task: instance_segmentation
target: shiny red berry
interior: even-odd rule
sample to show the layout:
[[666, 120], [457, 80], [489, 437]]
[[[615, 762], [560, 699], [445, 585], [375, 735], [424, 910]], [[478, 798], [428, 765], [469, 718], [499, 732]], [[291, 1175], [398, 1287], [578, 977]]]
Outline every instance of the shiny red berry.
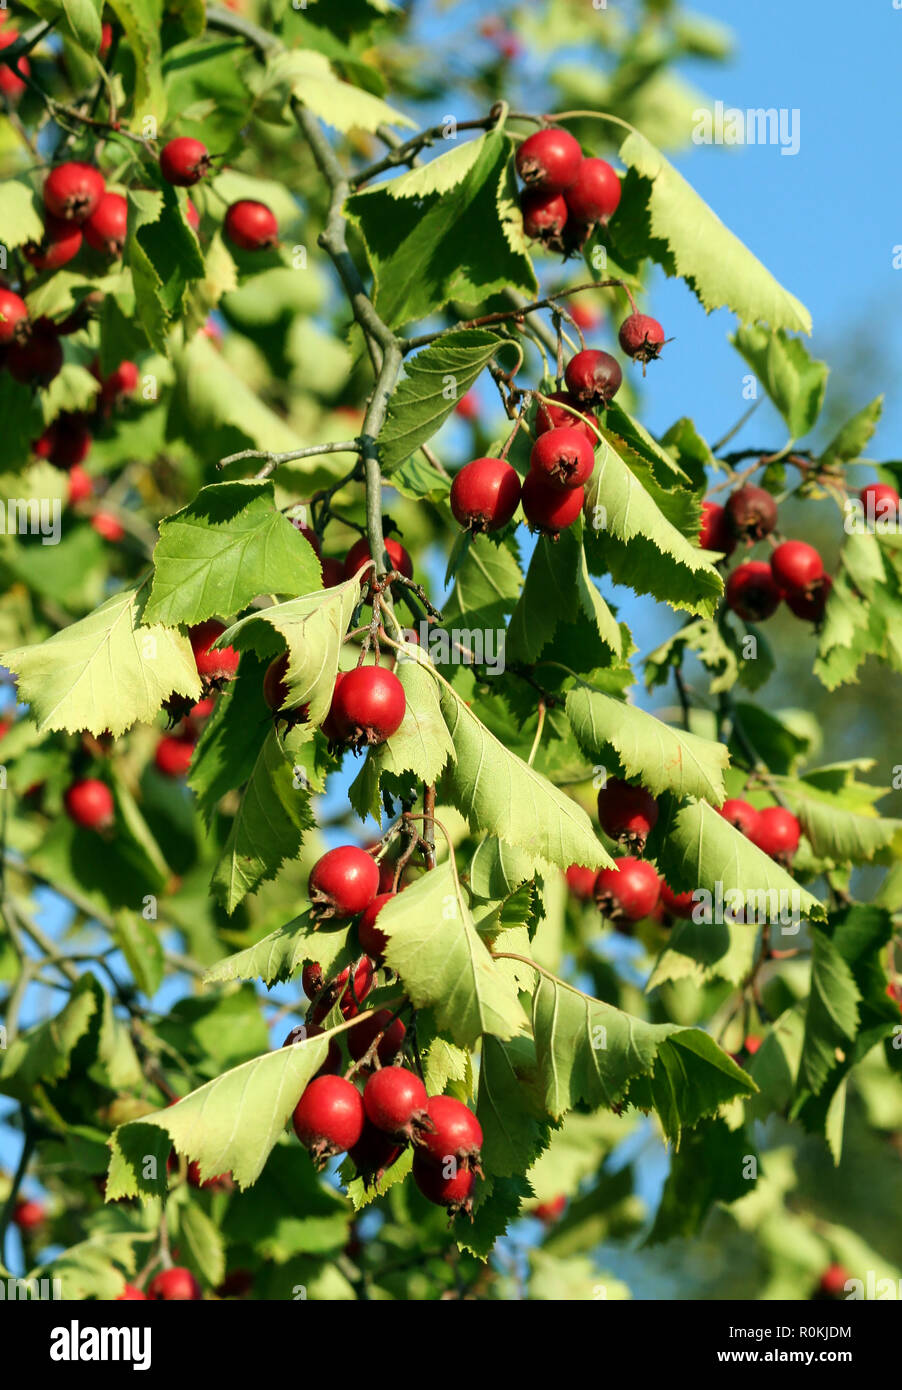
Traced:
[[24, 301], [15, 293], [4, 287], [0, 287], [0, 345], [10, 344], [17, 336], [19, 325], [25, 326], [28, 321], [28, 309]]
[[95, 250], [111, 258], [117, 259], [122, 256], [125, 243], [128, 217], [128, 201], [117, 193], [105, 192], [99, 200], [95, 209], [83, 224], [84, 237]]
[[111, 406], [119, 402], [123, 397], [133, 394], [137, 388], [139, 379], [139, 371], [137, 366], [133, 361], [123, 360], [101, 383], [101, 401], [107, 406]]
[[320, 1076], [309, 1083], [293, 1113], [292, 1121], [298, 1139], [310, 1152], [317, 1166], [322, 1166], [330, 1157], [352, 1148], [359, 1140], [363, 1130], [365, 1115], [361, 1094], [349, 1080], [334, 1076]]
[[308, 882], [308, 894], [318, 917], [350, 917], [362, 912], [374, 898], [378, 889], [379, 873], [374, 859], [362, 849], [353, 845], [344, 845], [328, 851], [313, 865]]
[[[361, 537], [349, 550], [344, 563], [344, 579], [349, 581], [371, 558], [370, 547], [365, 537]], [[400, 542], [389, 537], [384, 543], [392, 569], [409, 578], [413, 578], [413, 564], [409, 554]]]
[[460, 525], [476, 532], [486, 532], [501, 529], [510, 522], [519, 504], [521, 489], [520, 479], [515, 469], [502, 458], [484, 457], [469, 462], [455, 475], [450, 492], [450, 503], [453, 514]]
[[643, 372], [645, 364], [658, 358], [665, 341], [664, 330], [658, 321], [649, 316], [637, 313], [633, 313], [624, 320], [619, 331], [619, 342], [622, 349], [627, 355], [643, 364]]
[[692, 890], [678, 894], [672, 891], [663, 878], [660, 882], [660, 897], [665, 910], [673, 917], [688, 919], [692, 917], [695, 901]]
[[566, 189], [564, 195], [570, 216], [575, 221], [586, 224], [606, 223], [616, 210], [621, 199], [621, 183], [615, 171], [603, 158], [590, 157], [582, 160], [573, 181]]
[[349, 1053], [354, 1060], [359, 1061], [364, 1057], [381, 1032], [382, 1036], [376, 1047], [378, 1058], [382, 1065], [389, 1065], [401, 1050], [407, 1029], [400, 1019], [393, 1019], [392, 1013], [387, 1009], [378, 1009], [363, 1015], [360, 1023], [350, 1029], [347, 1035]]
[[340, 740], [357, 749], [383, 743], [399, 729], [406, 711], [406, 699], [403, 686], [394, 673], [380, 666], [361, 666], [345, 674], [334, 694], [330, 714], [334, 721]]
[[549, 193], [560, 193], [572, 183], [578, 172], [583, 159], [579, 143], [568, 131], [559, 127], [549, 127], [533, 133], [518, 148], [516, 159], [517, 172], [528, 188]]
[[29, 334], [20, 341], [18, 337], [8, 346], [6, 365], [14, 379], [20, 383], [38, 387], [46, 387], [55, 379], [63, 365], [64, 355], [56, 328], [47, 320], [34, 321]]
[[64, 266], [76, 256], [81, 248], [83, 238], [81, 229], [78, 225], [58, 220], [48, 215], [45, 220], [44, 236], [40, 242], [30, 242], [25, 244], [22, 249], [27, 260], [37, 271], [54, 270]]
[[727, 518], [734, 536], [752, 542], [762, 539], [773, 531], [777, 523], [778, 509], [774, 497], [764, 489], [751, 485], [746, 485], [732, 492], [726, 503]]
[[865, 485], [859, 493], [859, 499], [865, 510], [866, 518], [871, 526], [877, 521], [897, 520], [899, 516], [900, 496], [896, 489], [887, 483], [876, 482]]
[[703, 501], [702, 506], [702, 514], [699, 543], [701, 549], [718, 552], [728, 557], [736, 547], [736, 539], [730, 527], [724, 507], [709, 501]]
[[612, 355], [601, 350], [585, 349], [571, 357], [565, 370], [565, 379], [568, 391], [582, 403], [599, 407], [607, 405], [616, 394], [622, 384], [622, 373], [619, 363]]
[[832, 587], [832, 578], [825, 574], [807, 593], [786, 593], [785, 598], [786, 605], [796, 617], [819, 624], [824, 616], [827, 603]]
[[471, 1168], [481, 1173], [481, 1151], [483, 1140], [483, 1131], [475, 1114], [462, 1102], [450, 1096], [433, 1096], [427, 1101], [426, 1110], [433, 1129], [422, 1132], [416, 1139], [423, 1157], [439, 1167], [446, 1167], [451, 1159], [459, 1168]]
[[826, 1298], [839, 1298], [847, 1292], [846, 1285], [851, 1277], [845, 1267], [838, 1263], [832, 1263], [822, 1274], [819, 1281], [818, 1292]]
[[67, 162], [53, 168], [44, 182], [43, 199], [47, 211], [57, 219], [68, 222], [84, 223], [93, 213], [105, 191], [105, 181], [99, 170], [93, 166], [82, 162]]
[[203, 679], [211, 681], [231, 680], [237, 672], [240, 659], [239, 653], [232, 648], [214, 649], [213, 645], [226, 629], [223, 624], [214, 619], [209, 619], [189, 629], [189, 638], [194, 656], [198, 673]]
[[347, 1152], [355, 1167], [356, 1175], [363, 1179], [365, 1187], [377, 1184], [401, 1154], [404, 1146], [366, 1120], [361, 1137], [355, 1145]]
[[89, 829], [104, 829], [112, 825], [114, 818], [114, 800], [109, 787], [98, 779], [88, 778], [75, 782], [69, 787], [64, 796], [64, 803], [66, 811], [71, 820], [81, 827]]
[[745, 800], [740, 798], [728, 798], [719, 809], [719, 814], [749, 839], [754, 839], [754, 832], [758, 822], [759, 812]]
[[[364, 910], [357, 925], [357, 936], [361, 949], [376, 960], [382, 960], [388, 941], [383, 932], [376, 926], [376, 920], [383, 906], [397, 895], [391, 891], [380, 891]], [[389, 888], [393, 881], [394, 873], [394, 863], [383, 861], [379, 866], [379, 888], [383, 889], [383, 869], [387, 869]]]
[[598, 813], [600, 826], [611, 838], [640, 852], [644, 849], [647, 837], [657, 822], [659, 810], [655, 797], [641, 787], [633, 786], [617, 778], [609, 778], [598, 794]]
[[160, 154], [160, 168], [165, 181], [177, 186], [188, 187], [200, 181], [208, 172], [211, 166], [211, 159], [205, 146], [199, 141], [190, 137], [177, 137], [166, 144]]
[[564, 427], [579, 429], [595, 449], [599, 441], [596, 417], [592, 411], [583, 406], [577, 398], [568, 392], [554, 392], [538, 405], [534, 427], [536, 435], [541, 435], [552, 429]]
[[625, 856], [617, 861], [615, 867], [601, 870], [596, 880], [595, 891], [596, 902], [605, 915], [616, 921], [623, 919], [634, 922], [650, 915], [658, 904], [660, 889], [660, 883], [657, 873], [648, 861]]
[[598, 871], [574, 864], [568, 867], [565, 872], [565, 876], [570, 893], [580, 901], [591, 901], [594, 897], [594, 889]]
[[321, 560], [322, 576], [322, 585], [324, 589], [334, 587], [344, 581], [344, 564], [340, 559], [333, 557], [325, 557]]
[[576, 521], [582, 510], [585, 494], [582, 486], [564, 490], [545, 483], [539, 474], [530, 470], [523, 484], [521, 498], [524, 514], [530, 527], [554, 538]]
[[147, 1297], [152, 1300], [171, 1301], [197, 1301], [202, 1299], [201, 1288], [194, 1276], [188, 1269], [181, 1267], [172, 1267], [157, 1273], [148, 1286]]
[[263, 203], [252, 200], [240, 200], [229, 207], [225, 219], [225, 235], [239, 249], [253, 252], [274, 247], [278, 240], [278, 223], [272, 211]]
[[117, 1296], [116, 1301], [136, 1301], [140, 1300], [144, 1301], [148, 1299], [148, 1295], [133, 1285], [126, 1283], [121, 1294]]
[[414, 1156], [412, 1171], [415, 1184], [423, 1196], [433, 1204], [445, 1207], [453, 1217], [459, 1214], [471, 1215], [476, 1178], [475, 1172], [466, 1168], [458, 1168], [446, 1177], [444, 1169], [432, 1163], [418, 1151]]
[[582, 486], [591, 477], [594, 467], [594, 449], [578, 428], [564, 426], [545, 432], [537, 438], [530, 455], [530, 468], [544, 483], [558, 490], [566, 490]]
[[430, 1131], [434, 1123], [427, 1112], [428, 1100], [425, 1085], [415, 1074], [403, 1067], [391, 1066], [382, 1069], [371, 1075], [364, 1089], [364, 1106], [369, 1122], [398, 1141], [414, 1140], [418, 1135]]
[[160, 739], [155, 751], [154, 760], [156, 767], [163, 775], [174, 779], [187, 776], [196, 744], [193, 738], [173, 735], [166, 735]]
[[533, 240], [539, 240], [550, 250], [563, 250], [563, 234], [568, 217], [567, 204], [561, 194], [538, 191], [524, 193], [521, 198], [521, 209], [525, 235]]
[[801, 826], [795, 815], [786, 808], [779, 806], [765, 807], [759, 812], [750, 837], [756, 846], [771, 857], [785, 865], [790, 863], [799, 845], [801, 834]]
[[750, 561], [740, 565], [731, 573], [726, 586], [726, 602], [729, 608], [745, 621], [756, 622], [766, 620], [775, 613], [783, 595], [774, 580], [769, 564], [759, 561]]
[[824, 573], [822, 560], [817, 550], [809, 544], [799, 541], [786, 541], [777, 546], [771, 554], [770, 560], [771, 570], [776, 583], [784, 593], [804, 593], [808, 591], [822, 579]]
[[375, 976], [374, 963], [368, 956], [364, 956], [356, 963], [352, 979], [350, 964], [331, 980], [325, 981], [321, 965], [310, 962], [302, 971], [302, 985], [308, 998], [317, 1002], [311, 1018], [314, 1024], [322, 1022], [338, 1001], [343, 1018], [355, 1017], [359, 1008], [373, 988]]

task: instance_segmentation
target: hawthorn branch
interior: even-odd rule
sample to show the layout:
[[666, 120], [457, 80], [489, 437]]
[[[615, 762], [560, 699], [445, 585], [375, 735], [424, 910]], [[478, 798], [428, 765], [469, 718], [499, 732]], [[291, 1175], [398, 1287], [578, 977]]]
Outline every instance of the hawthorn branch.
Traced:
[[[448, 333], [513, 321], [522, 321], [524, 316], [548, 308], [554, 308], [557, 301], [590, 289], [621, 288], [626, 295], [634, 313], [637, 309], [632, 294], [625, 282], [619, 279], [614, 278], [605, 280], [587, 282], [558, 291], [541, 299], [525, 303], [508, 311], [500, 311], [455, 323], [451, 327], [404, 340], [404, 354], [430, 344]], [[557, 338], [553, 335], [550, 340], [557, 351]]]
[[255, 478], [266, 478], [282, 464], [300, 459], [342, 452], [361, 452], [362, 442], [358, 437], [351, 440], [328, 442], [280, 453], [263, 450], [246, 449], [220, 459], [216, 466], [218, 471], [231, 464], [247, 459], [262, 459], [266, 461], [263, 467], [255, 474]]

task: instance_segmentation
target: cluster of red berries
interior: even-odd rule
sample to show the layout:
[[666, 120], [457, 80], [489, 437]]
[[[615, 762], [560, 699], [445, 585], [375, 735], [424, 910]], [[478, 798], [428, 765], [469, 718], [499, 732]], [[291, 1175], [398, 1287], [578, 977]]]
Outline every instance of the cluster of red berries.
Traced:
[[[278, 222], [270, 208], [257, 200], [241, 199], [231, 204], [226, 211], [224, 229], [227, 239], [239, 249], [254, 252], [273, 248], [278, 243]], [[201, 141], [190, 137], [177, 137], [166, 144], [160, 153], [160, 171], [166, 182], [179, 187], [192, 187], [201, 181], [213, 168], [213, 159]], [[189, 213], [189, 219], [196, 228], [197, 224]], [[194, 207], [189, 201], [189, 210]]]
[[790, 865], [799, 846], [802, 831], [798, 818], [789, 810], [778, 805], [757, 810], [742, 798], [728, 798], [719, 809], [721, 815], [743, 834], [758, 848], [785, 867]]
[[552, 126], [543, 128], [526, 139], [519, 147], [516, 158], [517, 171], [526, 186], [521, 201], [524, 229], [530, 238], [541, 240], [548, 249], [570, 255], [583, 246], [597, 223], [607, 222], [619, 205], [621, 194], [620, 180], [613, 168], [601, 158], [585, 158], [577, 140], [564, 129]]

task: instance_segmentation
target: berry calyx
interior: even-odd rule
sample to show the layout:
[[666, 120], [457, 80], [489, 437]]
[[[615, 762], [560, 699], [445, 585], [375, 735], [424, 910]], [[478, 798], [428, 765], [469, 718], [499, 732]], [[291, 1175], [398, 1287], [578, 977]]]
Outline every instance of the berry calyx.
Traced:
[[531, 528], [548, 535], [553, 539], [575, 522], [581, 513], [585, 497], [584, 487], [580, 486], [564, 490], [547, 484], [537, 472], [529, 471], [522, 487], [521, 500], [524, 514]]
[[308, 882], [308, 895], [313, 906], [314, 915], [320, 920], [332, 917], [350, 917], [362, 912], [372, 901], [378, 889], [379, 875], [378, 867], [370, 854], [354, 845], [344, 845], [328, 851], [313, 865]]
[[163, 775], [174, 779], [184, 777], [188, 773], [196, 744], [193, 737], [166, 735], [157, 744], [154, 756], [155, 766]]
[[211, 169], [211, 159], [205, 146], [198, 140], [188, 137], [177, 137], [166, 144], [160, 154], [160, 170], [165, 180], [171, 184], [182, 187], [190, 187], [200, 181]]
[[777, 546], [773, 551], [770, 558], [771, 571], [777, 584], [784, 593], [803, 594], [807, 592], [823, 578], [824, 571], [821, 557], [815, 548], [803, 541], [786, 541]]
[[22, 249], [27, 260], [37, 271], [54, 270], [64, 266], [76, 256], [81, 248], [83, 238], [80, 226], [69, 222], [61, 221], [48, 215], [45, 221], [44, 234], [40, 243], [32, 241], [25, 244]]
[[787, 606], [796, 617], [819, 624], [823, 618], [832, 586], [832, 578], [825, 574], [807, 593], [788, 593], [784, 595]]
[[564, 242], [563, 235], [568, 216], [567, 205], [562, 195], [543, 191], [525, 192], [521, 198], [521, 208], [524, 232], [531, 240], [540, 240], [548, 250], [564, 251]]
[[622, 372], [618, 361], [610, 354], [600, 350], [586, 349], [576, 354], [569, 361], [565, 370], [565, 380], [569, 392], [583, 403], [600, 407], [605, 406], [614, 398], [622, 383]]
[[66, 222], [83, 223], [92, 215], [105, 191], [104, 177], [96, 167], [85, 163], [72, 161], [56, 166], [48, 175], [43, 186], [43, 199], [46, 209], [53, 217]]
[[657, 800], [642, 787], [633, 786], [617, 778], [609, 778], [598, 794], [598, 813], [600, 826], [610, 838], [627, 845], [640, 853], [644, 848], [648, 835], [657, 822], [659, 811]]
[[527, 138], [519, 147], [516, 157], [517, 172], [529, 189], [543, 191], [547, 193], [560, 193], [570, 185], [577, 176], [583, 161], [582, 150], [577, 140], [565, 129], [553, 126], [539, 130]]
[[734, 535], [751, 543], [763, 538], [774, 530], [777, 522], [777, 505], [773, 496], [763, 488], [747, 485], [732, 492], [726, 503], [727, 518]]
[[695, 904], [695, 900], [692, 891], [677, 894], [672, 891], [663, 878], [660, 882], [660, 899], [665, 909], [671, 916], [686, 919], [691, 919]]
[[725, 596], [728, 607], [745, 621], [756, 622], [766, 620], [776, 612], [782, 597], [781, 591], [775, 582], [769, 565], [760, 561], [750, 561], [739, 565], [731, 574], [727, 583]]
[[330, 712], [340, 740], [357, 750], [382, 744], [397, 731], [403, 721], [406, 710], [406, 698], [403, 686], [394, 673], [380, 666], [361, 666], [347, 673], [335, 691]]
[[462, 1102], [452, 1096], [430, 1096], [425, 1109], [433, 1129], [422, 1132], [416, 1140], [423, 1158], [442, 1168], [447, 1168], [450, 1159], [460, 1168], [473, 1170], [481, 1175], [481, 1151], [483, 1140], [483, 1131], [475, 1114]]
[[476, 1172], [460, 1167], [450, 1176], [445, 1176], [443, 1169], [430, 1162], [419, 1151], [414, 1154], [412, 1172], [415, 1183], [422, 1195], [433, 1204], [445, 1207], [452, 1218], [462, 1213], [472, 1217], [472, 1199], [476, 1181]]
[[[344, 579], [349, 580], [372, 558], [369, 544], [365, 537], [361, 537], [349, 550], [344, 563]], [[409, 578], [413, 578], [413, 564], [409, 554], [400, 542], [392, 538], [386, 538], [385, 547], [392, 569]]]
[[749, 837], [757, 847], [783, 865], [788, 865], [794, 856], [799, 844], [801, 835], [801, 826], [796, 816], [786, 808], [779, 806], [774, 806], [761, 809]]
[[35, 1229], [44, 1222], [46, 1214], [43, 1204], [35, 1200], [21, 1199], [16, 1202], [12, 1218], [15, 1225], [22, 1231], [29, 1231]]
[[664, 331], [659, 322], [650, 316], [637, 313], [633, 313], [624, 320], [620, 328], [618, 338], [622, 350], [633, 359], [643, 364], [643, 375], [646, 363], [658, 358], [665, 342]]
[[25, 303], [17, 294], [6, 288], [0, 286], [0, 345], [10, 344], [20, 334], [16, 331], [28, 322], [28, 309]]
[[55, 466], [67, 470], [83, 462], [89, 454], [93, 438], [91, 431], [81, 416], [63, 413], [49, 425], [33, 446], [36, 455], [47, 460]]
[[750, 803], [740, 798], [727, 798], [719, 809], [719, 814], [744, 835], [748, 838], [754, 840], [754, 832], [758, 822], [759, 813]]
[[153, 1278], [148, 1286], [147, 1297], [152, 1300], [173, 1301], [197, 1301], [202, 1299], [201, 1287], [191, 1272], [183, 1267], [173, 1267], [162, 1271]]
[[88, 778], [73, 783], [64, 794], [64, 803], [67, 814], [81, 828], [97, 830], [105, 829], [111, 826], [114, 820], [114, 800], [109, 787], [98, 779]]
[[506, 460], [492, 457], [473, 459], [454, 476], [450, 492], [450, 503], [453, 514], [459, 524], [474, 532], [487, 532], [501, 529], [510, 522], [519, 504], [521, 491], [520, 478], [516, 471]]
[[547, 485], [559, 490], [571, 489], [582, 486], [591, 477], [594, 467], [594, 449], [579, 429], [565, 426], [545, 432], [539, 436], [532, 448], [530, 456], [530, 469]]
[[354, 1164], [357, 1176], [362, 1178], [366, 1187], [378, 1184], [386, 1172], [401, 1154], [404, 1146], [366, 1120], [360, 1140], [348, 1151], [348, 1155]]
[[273, 248], [278, 242], [278, 223], [272, 211], [263, 203], [253, 200], [240, 200], [231, 205], [227, 210], [224, 227], [227, 238], [239, 249], [253, 252]]
[[598, 870], [574, 864], [568, 867], [565, 872], [565, 876], [570, 893], [580, 901], [591, 901], [594, 897], [594, 889]]
[[403, 1067], [393, 1066], [376, 1071], [368, 1080], [363, 1093], [364, 1107], [369, 1121], [377, 1128], [397, 1141], [415, 1141], [418, 1136], [433, 1130], [434, 1123], [428, 1112], [428, 1099], [425, 1085], [415, 1074]]
[[584, 224], [606, 223], [616, 210], [621, 198], [621, 184], [616, 172], [605, 160], [595, 157], [582, 159], [573, 181], [565, 190], [564, 195], [570, 216], [574, 221]]
[[595, 449], [599, 440], [596, 417], [592, 411], [583, 406], [576, 397], [568, 392], [555, 392], [539, 403], [534, 424], [535, 434], [539, 436], [554, 428], [567, 427], [579, 429]]
[[350, 1150], [361, 1138], [365, 1117], [363, 1102], [360, 1093], [351, 1082], [341, 1077], [327, 1075], [316, 1078], [306, 1088], [293, 1113], [292, 1122], [298, 1139], [310, 1152], [317, 1167], [322, 1167], [328, 1159], [341, 1152]]
[[224, 625], [215, 619], [209, 619], [189, 629], [189, 637], [198, 673], [206, 684], [225, 681], [233, 679], [237, 671], [240, 659], [239, 653], [232, 648], [214, 649], [213, 645], [226, 629]]
[[111, 258], [117, 259], [121, 257], [124, 249], [127, 228], [128, 206], [126, 199], [117, 193], [105, 192], [99, 200], [94, 210], [84, 222], [83, 227], [84, 237], [95, 250]]
[[631, 857], [625, 857], [616, 861], [615, 867], [601, 870], [596, 880], [595, 893], [596, 902], [603, 913], [614, 922], [624, 920], [634, 922], [650, 915], [658, 904], [660, 892], [660, 881], [656, 872], [649, 862]]
[[378, 1009], [365, 1014], [362, 1022], [350, 1029], [347, 1035], [348, 1050], [354, 1061], [360, 1061], [372, 1047], [381, 1032], [382, 1036], [375, 1048], [380, 1063], [384, 1066], [389, 1065], [401, 1050], [406, 1032], [405, 1024], [399, 1019], [393, 1019], [392, 1013], [387, 1009]]
[[872, 525], [876, 521], [899, 520], [900, 496], [897, 490], [888, 483], [876, 482], [866, 485], [859, 491], [859, 499], [864, 508], [868, 522]]
[[702, 515], [699, 542], [701, 549], [719, 552], [726, 556], [732, 554], [737, 542], [729, 524], [725, 508], [711, 501], [703, 501], [702, 506]]
[[[376, 920], [384, 904], [397, 896], [393, 891], [380, 891], [364, 910], [357, 924], [357, 938], [362, 950], [378, 961], [382, 959], [389, 940], [376, 925]], [[388, 878], [389, 888], [393, 881], [394, 873], [394, 864], [387, 865], [389, 871]], [[379, 867], [379, 888], [383, 888], [383, 862]]]

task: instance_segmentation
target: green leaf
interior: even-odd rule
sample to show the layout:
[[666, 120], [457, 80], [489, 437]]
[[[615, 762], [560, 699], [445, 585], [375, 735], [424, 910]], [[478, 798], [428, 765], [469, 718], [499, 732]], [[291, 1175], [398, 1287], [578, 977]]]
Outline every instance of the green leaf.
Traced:
[[482, 1049], [477, 1106], [477, 1114], [484, 1136], [482, 1155], [485, 1171], [490, 1176], [520, 1176], [533, 1163], [547, 1142], [548, 1132], [547, 1120], [527, 1084], [527, 1079], [536, 1072], [535, 1049], [531, 1039], [519, 1037], [505, 1043], [493, 1037], [485, 1037]]
[[115, 738], [136, 722], [152, 722], [168, 695], [176, 693], [194, 702], [200, 698], [201, 688], [189, 640], [175, 629], [143, 624], [141, 589], [125, 589], [112, 597], [85, 618], [56, 633], [43, 643], [6, 652], [1, 661], [18, 674], [20, 698], [29, 703], [34, 720], [42, 731], [63, 729], [72, 732], [85, 730], [98, 736], [108, 730]]
[[534, 876], [536, 866], [528, 853], [493, 837], [488, 837], [475, 850], [470, 867], [470, 887], [475, 896], [483, 899], [496, 901], [504, 898]]
[[151, 345], [159, 352], [168, 355], [167, 331], [184, 310], [188, 288], [192, 281], [204, 278], [205, 267], [196, 238], [182, 217], [175, 191], [168, 184], [164, 193], [138, 189], [128, 190], [129, 212], [126, 255], [134, 283], [136, 310]]
[[391, 486], [403, 496], [416, 501], [447, 502], [451, 484], [449, 479], [438, 473], [422, 454], [416, 453], [392, 472]]
[[[596, 666], [605, 658], [604, 647], [618, 657], [622, 649], [621, 631], [610, 610], [590, 577], [578, 527], [564, 530], [555, 542], [544, 536], [538, 539], [527, 573], [525, 584], [510, 621], [506, 646], [508, 660], [530, 664], [535, 663], [561, 623], [580, 622], [580, 639], [586, 670]], [[586, 628], [587, 620], [596, 641], [592, 644]]]
[[92, 975], [83, 975], [75, 986], [64, 1008], [53, 1018], [18, 1037], [0, 1052], [0, 1092], [26, 1101], [40, 1082], [58, 1082], [68, 1075], [75, 1047], [87, 1032], [98, 1013], [102, 992]]
[[[898, 854], [902, 845], [902, 820], [879, 817], [868, 804], [850, 807], [847, 792], [832, 793], [811, 783], [807, 777], [796, 780], [782, 778], [778, 779], [790, 808], [800, 820], [803, 833], [810, 843], [816, 856], [836, 863], [869, 861], [890, 850]], [[872, 789], [880, 794], [882, 789]]]
[[273, 482], [225, 482], [204, 487], [189, 505], [161, 524], [159, 541], [154, 552], [154, 581], [146, 612], [147, 619], [173, 625], [180, 623], [194, 624], [213, 616], [229, 616], [246, 607], [256, 597], [265, 593], [303, 595], [321, 583], [321, 568], [308, 541], [275, 506]]
[[725, 745], [672, 727], [645, 711], [582, 685], [569, 691], [566, 697], [566, 711], [577, 740], [589, 757], [601, 760], [607, 750], [613, 749], [626, 778], [638, 778], [646, 789], [655, 795], [669, 789], [679, 798], [692, 796], [709, 799], [719, 805], [724, 798], [723, 772], [730, 760]]
[[225, 1248], [221, 1232], [208, 1215], [194, 1202], [179, 1208], [177, 1233], [180, 1251], [183, 1247], [187, 1263], [209, 1286], [214, 1287], [221, 1283], [225, 1276], [226, 1266]]
[[273, 112], [280, 112], [293, 97], [325, 123], [344, 133], [356, 128], [373, 132], [381, 125], [415, 128], [414, 122], [374, 95], [335, 76], [326, 56], [307, 48], [301, 50], [281, 51], [268, 61], [258, 99], [271, 107]]
[[393, 197], [383, 184], [352, 196], [346, 205], [364, 240], [375, 280], [375, 308], [393, 329], [433, 313], [452, 301], [475, 306], [490, 296], [510, 287], [532, 294], [537, 286], [527, 254], [513, 243], [501, 219], [498, 200], [507, 180], [512, 145], [510, 139], [496, 129], [478, 138], [479, 154], [464, 179], [447, 193], [434, 193], [416, 201]]
[[754, 371], [769, 397], [784, 419], [793, 440], [806, 436], [816, 423], [822, 405], [828, 372], [827, 364], [811, 358], [804, 344], [798, 338], [789, 338], [783, 331], [771, 332], [756, 326], [740, 327], [731, 340]]
[[44, 234], [41, 200], [28, 180], [6, 177], [0, 187], [0, 225], [3, 229], [3, 243], [11, 249], [21, 246], [30, 241], [41, 242]]
[[29, 7], [44, 20], [52, 21], [62, 33], [90, 53], [97, 53], [100, 46], [101, 34], [100, 12], [102, 7], [98, 0], [28, 0]]
[[396, 388], [389, 402], [387, 418], [378, 438], [381, 465], [384, 475], [390, 475], [434, 435], [505, 341], [489, 331], [472, 329], [448, 333], [406, 361], [404, 378]]
[[684, 278], [707, 311], [728, 306], [744, 324], [765, 321], [774, 328], [811, 333], [811, 319], [806, 307], [785, 289], [725, 225], [656, 148], [636, 131], [626, 137], [619, 151], [620, 158], [633, 171], [624, 182], [623, 198], [611, 231], [617, 253], [638, 258], [647, 255], [663, 267], [667, 274]]
[[158, 125], [165, 122], [168, 108], [161, 67], [161, 12], [157, 0], [108, 0], [110, 8], [123, 26], [126, 44], [135, 56], [134, 73], [133, 119], [137, 123], [147, 114], [153, 115]]
[[450, 800], [467, 819], [473, 831], [495, 835], [544, 861], [565, 868], [575, 863], [591, 867], [611, 866], [612, 862], [598, 839], [584, 809], [501, 744], [448, 686], [441, 686], [442, 711], [454, 743], [456, 759], [447, 770], [443, 781]]
[[406, 700], [404, 719], [395, 734], [368, 755], [379, 772], [398, 774], [407, 771], [413, 772], [418, 779], [428, 784], [435, 783], [450, 758], [455, 756], [454, 746], [444, 721], [435, 680], [421, 660], [420, 648], [410, 645], [398, 654], [396, 673], [404, 689]]
[[266, 1165], [264, 1179], [247, 1192], [233, 1195], [223, 1223], [223, 1230], [230, 1244], [251, 1246], [265, 1260], [283, 1263], [296, 1254], [305, 1253], [336, 1256], [347, 1242], [350, 1213], [343, 1197], [317, 1176], [308, 1154], [292, 1139], [275, 1146]]
[[837, 1062], [836, 1049], [844, 1051], [857, 1034], [859, 1022], [858, 1004], [861, 997], [852, 971], [835, 944], [822, 932], [813, 930], [812, 938], [811, 987], [805, 1017], [805, 1032], [799, 1070], [799, 1084], [818, 1094]]
[[164, 960], [163, 947], [157, 931], [152, 923], [134, 912], [120, 911], [116, 916], [115, 938], [125, 957], [136, 984], [143, 993], [149, 996], [155, 994], [162, 980], [164, 971]]
[[756, 955], [757, 933], [744, 923], [705, 921], [697, 922], [687, 919], [675, 922], [668, 935], [667, 944], [655, 965], [645, 989], [649, 992], [666, 982], [689, 979], [699, 988], [713, 979], [724, 979], [735, 985], [741, 984], [750, 975]]
[[205, 983], [222, 983], [235, 980], [261, 979], [268, 987], [289, 981], [306, 961], [314, 961], [329, 971], [351, 957], [347, 945], [348, 928], [318, 927], [311, 921], [308, 908], [301, 915], [253, 945], [228, 957], [211, 967], [204, 976]]
[[197, 799], [197, 805], [209, 826], [222, 796], [248, 781], [272, 723], [271, 713], [263, 697], [262, 684], [267, 664], [257, 659], [255, 653], [247, 651], [242, 656], [237, 677], [226, 686], [217, 699], [212, 713], [206, 722], [192, 759], [188, 782]]
[[476, 931], [471, 913], [449, 861], [417, 880], [383, 907], [378, 923], [388, 940], [385, 956], [388, 964], [399, 974], [415, 1007], [432, 1006], [439, 1027], [461, 1046], [470, 1047], [486, 1032], [507, 1040], [527, 1027], [515, 990], [502, 975]]
[[445, 625], [461, 629], [465, 622], [467, 628], [458, 639], [467, 643], [469, 629], [503, 629], [506, 617], [513, 611], [520, 592], [522, 577], [518, 563], [512, 548], [485, 535], [476, 535], [456, 573], [455, 586], [443, 609]]
[[704, 1122], [686, 1135], [679, 1151], [673, 1157], [654, 1225], [646, 1244], [651, 1245], [678, 1237], [686, 1238], [697, 1234], [715, 1202], [734, 1202], [753, 1189], [757, 1180], [757, 1153], [744, 1129], [731, 1130], [722, 1118]]
[[859, 458], [873, 435], [882, 414], [884, 397], [880, 395], [854, 415], [841, 427], [821, 456], [821, 463], [826, 466], [835, 465]]

